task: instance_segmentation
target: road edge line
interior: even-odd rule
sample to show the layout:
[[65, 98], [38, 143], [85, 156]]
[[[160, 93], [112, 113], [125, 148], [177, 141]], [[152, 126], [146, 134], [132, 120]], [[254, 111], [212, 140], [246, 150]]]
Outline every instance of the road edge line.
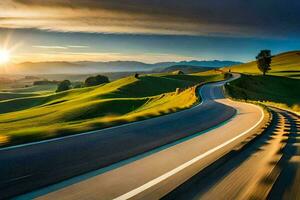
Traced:
[[249, 129], [245, 131], [231, 139], [217, 146], [198, 156], [187, 162], [186, 162], [170, 171], [148, 182], [143, 185], [128, 192], [122, 195], [115, 198], [113, 199], [116, 200], [121, 200], [128, 199], [132, 198], [137, 195], [140, 194], [150, 188], [167, 179], [176, 174], [195, 163], [203, 159], [222, 148], [230, 144], [236, 140], [250, 132], [258, 126], [263, 120], [265, 116], [263, 109], [259, 106], [254, 105], [250, 104], [251, 105], [259, 108], [261, 112], [262, 115], [258, 122]]

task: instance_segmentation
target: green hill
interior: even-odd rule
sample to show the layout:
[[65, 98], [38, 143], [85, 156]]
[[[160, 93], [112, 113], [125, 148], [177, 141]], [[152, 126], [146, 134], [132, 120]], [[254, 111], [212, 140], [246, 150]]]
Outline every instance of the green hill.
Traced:
[[[232, 82], [226, 86], [229, 95], [235, 98], [245, 100], [258, 101], [263, 103], [269, 105], [291, 110], [295, 112], [300, 112], [300, 51], [293, 51], [280, 54], [273, 56], [271, 66], [272, 70], [267, 73], [267, 76], [262, 76], [260, 71], [258, 69], [255, 61], [244, 64], [238, 65], [231, 67], [231, 71], [234, 72], [243, 73], [241, 79], [236, 80]], [[226, 71], [230, 68], [225, 68]]]
[[[271, 67], [272, 70], [268, 72], [269, 75], [280, 76], [285, 76], [291, 78], [295, 78], [300, 79], [300, 51], [291, 51], [293, 52], [288, 52], [280, 54], [273, 56], [272, 60]], [[253, 74], [261, 74], [261, 73], [258, 69], [255, 61], [254, 61], [247, 63], [230, 67], [231, 71], [234, 72]], [[230, 68], [226, 68], [224, 69], [228, 69]]]
[[53, 93], [53, 91], [55, 91], [57, 87], [57, 85], [53, 84], [49, 85], [40, 85], [27, 87], [17, 88], [1, 89], [0, 92], [0, 101], [13, 99], [20, 98], [31, 97], [49, 94]]
[[[223, 80], [223, 75], [212, 72], [204, 75], [200, 74], [188, 75], [168, 75], [164, 74], [151, 76], [142, 76], [138, 79], [131, 77], [124, 78], [104, 85], [70, 90], [70, 91], [44, 95], [0, 101], [0, 138], [0, 145], [10, 145], [33, 141], [92, 130], [98, 129], [124, 123], [148, 118], [165, 114], [189, 107], [197, 102], [197, 97], [195, 93], [195, 88], [190, 87], [202, 82], [209, 81]], [[184, 88], [179, 92], [175, 92], [176, 88]], [[183, 90], [185, 87], [190, 89]]]
[[236, 80], [232, 82], [226, 86], [227, 91], [230, 96], [240, 99], [254, 101], [259, 101], [271, 105], [283, 108], [287, 108], [295, 111], [300, 113], [300, 80], [285, 77], [273, 76], [251, 75], [247, 75], [243, 74], [241, 78]]
[[35, 85], [27, 87], [21, 88], [19, 88], [3, 89], [0, 91], [4, 92], [17, 93], [26, 93], [43, 94], [49, 94], [54, 91], [56, 90], [57, 86], [56, 84], [48, 84], [46, 85]]

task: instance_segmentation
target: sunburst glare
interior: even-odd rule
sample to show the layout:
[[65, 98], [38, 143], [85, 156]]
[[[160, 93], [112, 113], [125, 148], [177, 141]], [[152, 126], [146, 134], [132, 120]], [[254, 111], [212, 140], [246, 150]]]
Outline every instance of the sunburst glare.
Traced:
[[4, 49], [0, 49], [0, 64], [5, 64], [9, 62], [10, 60], [10, 52], [8, 50]]

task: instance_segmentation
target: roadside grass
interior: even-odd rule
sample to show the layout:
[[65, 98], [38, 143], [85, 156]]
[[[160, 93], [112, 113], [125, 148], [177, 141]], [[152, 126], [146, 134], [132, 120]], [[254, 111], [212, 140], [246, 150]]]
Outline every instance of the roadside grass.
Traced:
[[[58, 93], [0, 101], [0, 146], [5, 146], [35, 141], [72, 134], [99, 129], [125, 123], [141, 120], [166, 114], [190, 107], [198, 101], [197, 95], [193, 86], [200, 83], [223, 80], [225, 75], [215, 72], [211, 72], [204, 74], [199, 73], [191, 75], [173, 75], [167, 74], [142, 76], [137, 79], [133, 77], [127, 77], [99, 86], [75, 89]], [[181, 88], [179, 92], [175, 92], [177, 88]]]
[[231, 68], [223, 68], [224, 71], [231, 69], [231, 72], [243, 73], [241, 79], [235, 80], [226, 86], [229, 95], [240, 100], [243, 100], [260, 102], [266, 105], [282, 108], [295, 112], [299, 114], [300, 110], [300, 51], [291, 51], [273, 56], [271, 65], [271, 69], [267, 74], [267, 76], [263, 77], [257, 67], [256, 61], [230, 67]]
[[241, 78], [231, 82], [226, 85], [226, 89], [229, 96], [240, 100], [253, 101], [257, 101], [266, 105], [269, 105], [285, 109], [288, 109], [298, 113], [300, 112], [300, 79], [293, 79], [285, 77], [266, 75], [268, 76], [256, 75], [250, 75], [242, 74]]

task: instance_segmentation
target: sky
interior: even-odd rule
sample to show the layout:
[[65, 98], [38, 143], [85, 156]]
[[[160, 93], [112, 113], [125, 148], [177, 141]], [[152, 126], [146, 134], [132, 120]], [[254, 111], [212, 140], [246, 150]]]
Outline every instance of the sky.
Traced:
[[11, 59], [12, 63], [27, 62], [54, 61], [93, 61], [132, 60], [150, 63], [169, 61], [192, 60], [231, 60], [247, 62], [254, 59], [260, 49], [271, 49], [274, 54], [282, 52], [300, 49], [300, 1], [296, 0], [223, 0], [126, 0], [0, 0], [0, 47], [11, 50]]

